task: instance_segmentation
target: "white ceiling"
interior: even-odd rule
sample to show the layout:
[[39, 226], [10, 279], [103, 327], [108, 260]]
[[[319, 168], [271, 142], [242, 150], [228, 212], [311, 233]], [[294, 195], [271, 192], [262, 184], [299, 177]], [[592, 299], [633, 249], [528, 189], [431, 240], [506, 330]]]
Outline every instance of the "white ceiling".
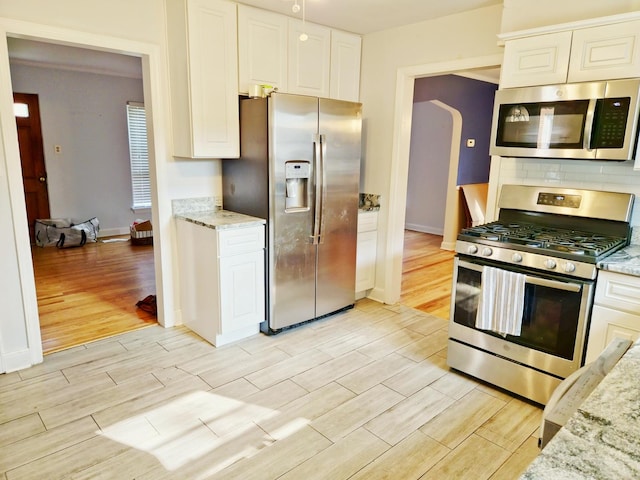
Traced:
[[[304, 3], [306, 20], [335, 28], [360, 34], [365, 34], [475, 9], [493, 5], [502, 4], [503, 0], [297, 0], [300, 6]], [[43, 65], [71, 70], [85, 71], [130, 77], [141, 78], [141, 66], [139, 58], [22, 39], [9, 38], [8, 44], [11, 61], [17, 63]], [[292, 10], [295, 0], [237, 0], [241, 3], [276, 12], [298, 18], [302, 18], [302, 11], [295, 15]]]

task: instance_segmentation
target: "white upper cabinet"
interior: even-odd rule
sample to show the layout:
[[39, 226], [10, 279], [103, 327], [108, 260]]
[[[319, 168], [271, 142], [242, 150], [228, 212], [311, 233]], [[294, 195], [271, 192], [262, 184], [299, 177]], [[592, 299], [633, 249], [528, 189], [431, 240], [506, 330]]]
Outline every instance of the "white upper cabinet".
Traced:
[[635, 14], [635, 19], [618, 16], [554, 26], [544, 28], [500, 35], [505, 41], [505, 49], [501, 75], [500, 87], [504, 88], [572, 82], [581, 82], [640, 77], [640, 21]]
[[565, 83], [567, 79], [567, 70], [570, 54], [572, 32], [568, 31], [522, 38], [507, 41], [505, 45], [504, 59], [501, 71], [500, 88], [507, 88], [525, 86]]
[[239, 156], [239, 133], [237, 89], [238, 68], [237, 61], [237, 27], [236, 4], [225, 0], [166, 0], [172, 118], [173, 124], [174, 155], [178, 157], [197, 158], [234, 158]]
[[569, 66], [568, 81], [573, 82], [604, 80], [616, 78], [630, 78], [640, 76], [640, 20], [635, 21], [601, 26], [576, 30], [573, 34], [572, 48]]
[[[288, 34], [288, 51], [289, 55], [288, 64], [288, 92], [295, 94], [311, 95], [322, 97], [329, 97], [330, 93], [331, 29], [325, 27], [294, 19], [289, 19]], [[307, 40], [301, 40], [300, 35], [306, 35]]]
[[[243, 5], [238, 5], [238, 50], [239, 62], [238, 93], [247, 94], [251, 85], [269, 85], [281, 92], [317, 96], [352, 101], [359, 101], [361, 44], [361, 36], [314, 24], [264, 10]], [[306, 40], [299, 39], [304, 33]]]
[[239, 65], [239, 92], [245, 94], [249, 93], [249, 86], [255, 84], [270, 85], [283, 92], [287, 92], [287, 42], [288, 20], [286, 16], [238, 4], [238, 43]]
[[361, 36], [344, 32], [333, 30], [331, 38], [330, 97], [334, 99], [358, 102], [359, 100], [360, 74], [361, 52]]

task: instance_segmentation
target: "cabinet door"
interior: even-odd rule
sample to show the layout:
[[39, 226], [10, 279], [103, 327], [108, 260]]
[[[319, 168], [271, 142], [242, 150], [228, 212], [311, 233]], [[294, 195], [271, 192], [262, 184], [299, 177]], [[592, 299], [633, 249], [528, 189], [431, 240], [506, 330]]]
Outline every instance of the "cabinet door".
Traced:
[[356, 270], [356, 292], [358, 292], [373, 288], [375, 284], [375, 276], [377, 241], [377, 231], [358, 232], [357, 241]]
[[568, 78], [568, 82], [577, 82], [636, 77], [640, 76], [640, 20], [636, 21], [595, 27], [576, 30], [573, 34], [573, 39]]
[[640, 316], [640, 277], [608, 271], [599, 271], [594, 302], [596, 304], [609, 307], [616, 310], [625, 311], [632, 314]]
[[243, 5], [238, 5], [238, 44], [239, 66], [239, 93], [248, 93], [250, 84], [266, 84], [277, 88], [282, 92], [287, 92], [287, 31], [288, 17]]
[[[221, 0], [188, 0], [188, 52], [184, 52], [188, 58], [190, 97], [182, 100], [190, 103], [191, 113], [192, 157], [215, 158], [233, 158], [239, 156], [239, 112], [237, 96], [237, 42], [236, 7], [234, 3]], [[180, 68], [173, 64], [171, 68]]]
[[265, 287], [264, 264], [264, 251], [262, 250], [243, 254], [219, 258], [220, 272], [221, 316], [221, 327], [220, 334], [224, 334], [259, 324], [265, 320]]
[[[323, 97], [329, 97], [330, 87], [331, 29], [306, 22], [303, 26], [303, 21], [288, 19], [288, 51], [289, 55], [288, 64], [288, 83], [289, 93], [318, 96]], [[303, 33], [308, 38], [304, 41], [299, 38]]]
[[561, 32], [548, 34], [505, 41], [504, 59], [501, 71], [500, 87], [504, 88], [562, 83], [566, 83], [571, 45], [572, 32]]
[[334, 99], [358, 102], [359, 98], [361, 47], [361, 37], [357, 35], [347, 33], [333, 30], [331, 36], [331, 56], [330, 79], [330, 97]]
[[634, 341], [640, 337], [640, 316], [619, 311], [598, 305], [594, 305], [592, 313], [591, 324], [589, 333], [585, 363], [593, 362], [598, 356], [614, 338], [628, 339]]

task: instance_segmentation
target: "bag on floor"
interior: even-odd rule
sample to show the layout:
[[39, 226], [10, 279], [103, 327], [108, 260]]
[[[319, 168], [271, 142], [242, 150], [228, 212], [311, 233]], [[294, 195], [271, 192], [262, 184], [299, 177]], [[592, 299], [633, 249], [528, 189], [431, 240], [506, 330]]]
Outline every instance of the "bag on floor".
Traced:
[[82, 246], [87, 242], [96, 242], [99, 230], [99, 220], [95, 217], [84, 222], [73, 224], [69, 219], [39, 219], [35, 221], [35, 234], [36, 244], [41, 247], [56, 246], [59, 248], [65, 248], [78, 246]]

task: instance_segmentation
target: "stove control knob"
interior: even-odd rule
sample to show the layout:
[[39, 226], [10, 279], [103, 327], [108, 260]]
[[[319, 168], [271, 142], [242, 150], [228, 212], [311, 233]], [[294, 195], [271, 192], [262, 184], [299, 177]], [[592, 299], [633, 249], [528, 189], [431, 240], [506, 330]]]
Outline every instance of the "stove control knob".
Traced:
[[487, 257], [491, 256], [493, 252], [491, 248], [489, 247], [484, 247], [482, 251], [482, 255], [486, 257]]
[[571, 273], [575, 271], [576, 269], [576, 265], [570, 262], [567, 262], [564, 267], [564, 271], [568, 273]]
[[552, 259], [546, 259], [544, 262], [544, 266], [548, 269], [554, 269], [556, 266], [556, 262]]
[[514, 253], [512, 256], [512, 261], [516, 263], [518, 263], [522, 262], [523, 258], [521, 254], [517, 253]]
[[469, 245], [467, 248], [467, 253], [472, 254], [474, 254], [478, 252], [478, 247], [475, 245]]

